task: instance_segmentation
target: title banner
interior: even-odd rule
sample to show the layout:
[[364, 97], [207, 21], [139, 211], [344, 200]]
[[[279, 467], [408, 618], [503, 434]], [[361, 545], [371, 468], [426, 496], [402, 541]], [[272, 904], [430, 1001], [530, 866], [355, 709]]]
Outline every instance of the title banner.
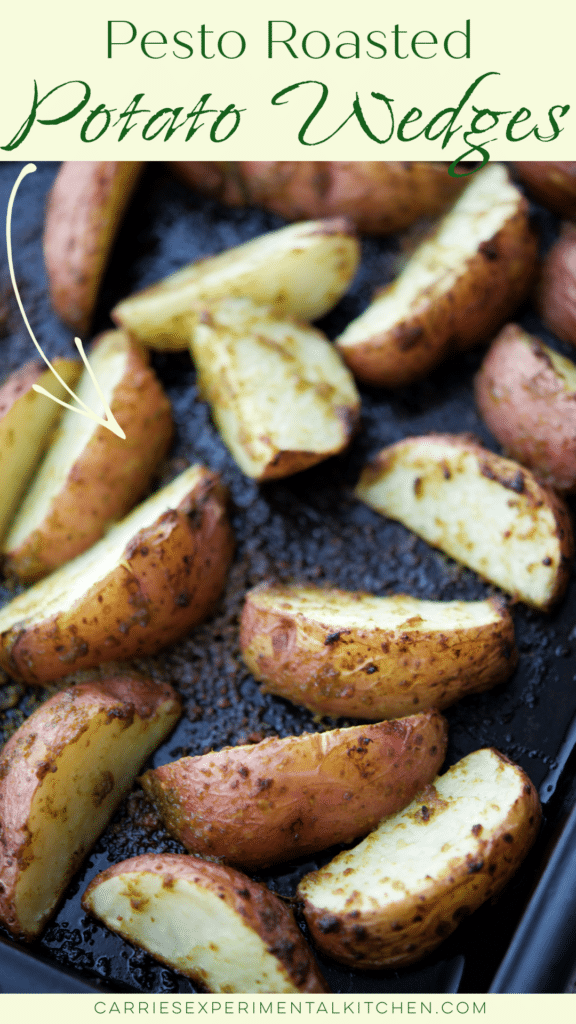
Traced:
[[550, 0], [535, 18], [529, 9], [495, 0], [464, 4], [451, 0], [380, 6], [365, 0], [349, 5], [298, 0], [285, 5], [257, 0], [243, 7], [228, 0], [193, 5], [176, 0], [79, 5], [71, 0], [54, 0], [50, 4], [16, 5], [3, 11], [4, 41], [11, 54], [1, 69], [3, 97], [0, 113], [1, 159], [239, 159], [428, 159], [485, 161], [504, 158], [548, 160], [571, 159], [576, 151], [576, 87], [573, 67], [574, 9], [563, 0]]

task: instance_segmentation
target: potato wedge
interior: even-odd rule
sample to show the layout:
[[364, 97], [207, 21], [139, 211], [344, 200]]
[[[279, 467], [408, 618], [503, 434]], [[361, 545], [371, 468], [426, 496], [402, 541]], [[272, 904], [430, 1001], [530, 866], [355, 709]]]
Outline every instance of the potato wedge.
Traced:
[[448, 173], [448, 165], [443, 163], [378, 161], [371, 162], [317, 161], [275, 162], [255, 161], [219, 162], [182, 161], [172, 163], [173, 170], [190, 186], [230, 206], [255, 205], [279, 214], [289, 220], [300, 220], [305, 218], [343, 216], [352, 221], [359, 231], [379, 235], [403, 230], [419, 218], [437, 214], [460, 193], [466, 182], [464, 177], [453, 178]]
[[370, 594], [304, 586], [262, 585], [248, 592], [241, 617], [240, 645], [243, 659], [257, 680], [264, 684], [263, 691], [275, 694], [322, 715], [354, 717], [376, 721], [408, 714], [433, 706], [441, 710], [467, 694], [485, 690], [507, 679], [517, 664], [513, 621], [502, 601], [426, 601], [404, 595], [377, 597]]
[[38, 935], [51, 915], [67, 885], [132, 784], [143, 763], [173, 727], [180, 715], [180, 700], [170, 686], [131, 674], [119, 674], [69, 687], [50, 698], [34, 712], [9, 740], [0, 757], [0, 921], [19, 938], [31, 939]]
[[0, 612], [0, 666], [16, 680], [42, 684], [76, 671], [109, 661], [149, 655], [181, 637], [209, 613], [221, 593], [232, 556], [233, 540], [225, 509], [225, 492], [215, 474], [198, 465], [191, 467], [133, 511], [93, 547], [6, 605]]
[[545, 206], [562, 216], [572, 219], [576, 218], [576, 162], [533, 161], [525, 162], [511, 162], [515, 175], [527, 188], [531, 195]]
[[270, 310], [256, 305], [248, 299], [228, 299], [208, 307], [192, 330], [190, 341], [191, 354], [196, 365], [200, 392], [210, 404], [215, 422], [227, 447], [244, 473], [258, 480], [282, 477], [301, 471], [346, 448], [358, 424], [360, 411], [360, 399], [352, 376], [327, 338], [315, 329], [276, 317]]
[[83, 897], [83, 907], [124, 938], [151, 953], [156, 959], [215, 993], [287, 993], [327, 991], [313, 957], [289, 909], [263, 885], [233, 869], [184, 855], [148, 854], [117, 864], [98, 875], [90, 884]]
[[[105, 533], [112, 523], [122, 518], [146, 492], [159, 465], [169, 449], [172, 437], [172, 419], [170, 403], [148, 362], [148, 354], [122, 332], [111, 331], [100, 336], [90, 354], [91, 366], [114, 416], [127, 436], [123, 440], [103, 426], [70, 410], [65, 412], [54, 440], [38, 471], [3, 545], [6, 571], [27, 583], [41, 578], [87, 549]], [[78, 387], [78, 396], [96, 412], [103, 407], [89, 374], [85, 369]]]
[[[0, 390], [0, 472], [2, 483], [0, 498], [0, 540], [2, 540], [36, 466], [49, 443], [62, 411], [61, 406], [32, 389], [37, 384], [61, 400], [68, 400], [67, 392], [51, 371], [45, 370], [41, 362], [31, 361], [11, 375]], [[71, 388], [75, 385], [81, 370], [80, 361], [58, 358], [53, 360], [53, 367]]]
[[540, 315], [545, 325], [561, 339], [576, 346], [576, 226], [564, 224], [560, 236], [545, 258], [537, 294], [537, 302]]
[[465, 349], [483, 341], [496, 331], [528, 294], [536, 272], [537, 242], [528, 222], [528, 204], [519, 189], [511, 183], [504, 165], [492, 164], [477, 173], [453, 208], [441, 221], [432, 237], [419, 246], [398, 278], [377, 294], [365, 312], [348, 326], [335, 342], [342, 356], [358, 378], [369, 383], [391, 387], [402, 386], [424, 375], [451, 351]]
[[316, 944], [324, 953], [340, 962], [362, 969], [394, 968], [413, 963], [437, 947], [465, 917], [502, 889], [518, 868], [536, 837], [541, 817], [537, 792], [525, 773], [497, 750], [483, 749], [468, 755], [430, 785], [404, 810], [385, 819], [359, 846], [336, 857], [330, 864], [302, 879], [297, 891], [304, 904], [304, 914]]
[[250, 746], [230, 747], [202, 756], [184, 758], [145, 773], [139, 781], [157, 807], [168, 829], [192, 852], [202, 856], [218, 857], [236, 865], [254, 868], [294, 859], [365, 834], [386, 814], [407, 804], [420, 787], [433, 778], [444, 758], [447, 738], [446, 723], [439, 713], [433, 710], [398, 720], [283, 738], [271, 738]]
[[88, 332], [99, 289], [106, 267], [110, 251], [125, 210], [140, 176], [144, 164], [133, 161], [81, 161], [63, 163], [57, 175], [48, 200], [44, 230], [44, 252], [52, 307], [61, 319], [75, 331], [84, 334]]
[[356, 496], [389, 518], [398, 520], [428, 542], [522, 601], [546, 610], [561, 597], [568, 580], [574, 551], [572, 526], [566, 505], [554, 492], [541, 486], [531, 473], [513, 461], [496, 455], [465, 436], [447, 435], [430, 435], [410, 438], [382, 450], [364, 470], [356, 487]]
[[194, 262], [147, 289], [121, 301], [112, 312], [113, 320], [149, 347], [161, 349], [186, 349], [189, 342], [189, 319], [194, 307], [232, 296], [246, 296], [261, 304], [272, 306], [278, 315], [292, 315], [303, 321], [318, 319], [336, 304], [346, 291], [356, 272], [360, 256], [359, 244], [349, 223], [341, 219], [296, 224], [268, 233], [210, 258]]
[[571, 492], [576, 491], [576, 365], [515, 324], [510, 324], [503, 329], [492, 344], [475, 379], [476, 402], [486, 425], [508, 454], [535, 472], [539, 479], [556, 490]]

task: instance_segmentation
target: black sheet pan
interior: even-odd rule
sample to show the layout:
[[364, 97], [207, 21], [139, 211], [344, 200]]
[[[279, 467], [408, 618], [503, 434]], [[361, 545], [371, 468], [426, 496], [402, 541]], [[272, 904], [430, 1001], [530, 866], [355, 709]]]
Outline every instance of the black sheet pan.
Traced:
[[[408, 592], [423, 598], [481, 598], [492, 589], [406, 531], [355, 501], [350, 491], [367, 456], [403, 436], [431, 431], [473, 431], [487, 446], [497, 449], [475, 413], [471, 381], [483, 354], [479, 351], [454, 358], [421, 383], [394, 393], [363, 387], [362, 429], [347, 454], [289, 479], [260, 486], [244, 478], [226, 452], [196, 391], [194, 373], [187, 354], [156, 354], [153, 363], [172, 400], [178, 436], [163, 477], [198, 459], [220, 471], [231, 492], [238, 551], [217, 616], [146, 666], [178, 687], [187, 707], [178, 728], [151, 759], [154, 765], [228, 744], [334, 726], [334, 721], [315, 722], [311, 715], [278, 698], [262, 695], [237, 654], [237, 620], [245, 589], [265, 579], [319, 582], [379, 593]], [[574, 966], [571, 953], [555, 971], [531, 945], [520, 947], [521, 982], [515, 981], [504, 959], [516, 925], [543, 870], [553, 834], [571, 836], [576, 730], [576, 592], [574, 578], [561, 605], [549, 616], [519, 605], [513, 609], [521, 662], [512, 680], [492, 691], [467, 698], [446, 713], [451, 728], [447, 765], [480, 746], [493, 745], [521, 764], [541, 791], [546, 819], [537, 844], [508, 889], [462, 924], [434, 955], [405, 971], [354, 972], [318, 958], [334, 992], [486, 992], [494, 982], [497, 991], [530, 991], [530, 985], [554, 985], [549, 991], [561, 992], [569, 985]], [[93, 876], [109, 864], [144, 851], [183, 851], [166, 832], [136, 787], [99, 841], [41, 939], [25, 949], [0, 930], [0, 992], [138, 991], [148, 993], [194, 992], [194, 986], [84, 916], [79, 898]], [[196, 195], [174, 180], [165, 165], [149, 166], [119, 236], [100, 299], [96, 330], [109, 326], [107, 312], [120, 297], [167, 274], [197, 256], [209, 254], [281, 225], [280, 219], [256, 210], [227, 210]], [[72, 353], [71, 335], [49, 309], [41, 249], [43, 207], [58, 165], [44, 164], [21, 185], [13, 215], [13, 249], [19, 289], [34, 331], [48, 356]], [[392, 277], [401, 247], [398, 239], [364, 239], [362, 267], [350, 293], [321, 324], [331, 338], [364, 307], [374, 288]], [[0, 341], [5, 375], [35, 354], [13, 298], [5, 256], [0, 259]], [[278, 893], [291, 895], [300, 876], [334, 853], [330, 851], [320, 859], [302, 861], [259, 875]], [[33, 708], [38, 695], [9, 689], [15, 705], [0, 712], [0, 740]], [[558, 223], [551, 214], [532, 208], [544, 251], [558, 232]], [[0, 164], [0, 207], [4, 212], [21, 164]], [[558, 899], [553, 912], [570, 949], [574, 944], [566, 903]], [[543, 330], [529, 305], [517, 319], [563, 352], [562, 346]], [[563, 883], [576, 891], [576, 861], [562, 857]], [[545, 935], [540, 911], [529, 919], [531, 936]], [[553, 906], [545, 889], [544, 906]], [[12, 595], [3, 587], [1, 601]]]

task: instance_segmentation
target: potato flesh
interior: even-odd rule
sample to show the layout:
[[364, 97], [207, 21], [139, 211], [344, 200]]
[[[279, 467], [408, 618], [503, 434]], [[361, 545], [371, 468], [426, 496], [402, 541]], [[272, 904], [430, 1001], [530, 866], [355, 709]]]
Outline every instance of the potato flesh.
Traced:
[[297, 893], [305, 902], [304, 913], [314, 938], [322, 951], [351, 966], [371, 969], [409, 965], [437, 947], [457, 926], [460, 920], [502, 889], [520, 865], [535, 838], [542, 815], [535, 789], [520, 768], [494, 750], [480, 750], [469, 755], [420, 793], [405, 810], [382, 821], [376, 830], [354, 850], [341, 854], [321, 870], [303, 878]]
[[141, 530], [152, 525], [166, 510], [176, 508], [201, 477], [203, 468], [193, 465], [164, 488], [154, 494], [109, 531], [97, 544], [72, 561], [13, 600], [0, 611], [0, 633], [9, 629], [21, 620], [25, 620], [28, 627], [45, 620], [52, 615], [68, 610], [93, 586], [103, 579], [121, 560], [127, 545], [133, 536]]
[[[514, 803], [522, 794], [524, 781], [518, 770], [504, 762], [491, 750], [481, 750], [469, 755], [436, 780], [433, 787], [422, 793], [404, 810], [384, 819], [377, 829], [351, 851], [341, 854], [325, 868], [300, 884], [300, 892], [313, 903], [319, 902], [329, 912], [354, 909], [368, 911], [418, 895], [449, 874], [454, 865], [465, 862], [468, 855], [474, 860], [480, 855], [482, 839], [475, 840], [471, 827], [481, 825], [478, 835], [483, 839], [497, 829]], [[429, 821], [423, 822], [422, 805], [429, 801], [431, 813]]]
[[142, 872], [133, 874], [113, 876], [90, 891], [89, 905], [93, 913], [125, 937], [148, 950], [184, 974], [199, 978], [211, 992], [236, 992], [240, 993], [275, 992], [294, 993], [298, 990], [276, 957], [267, 949], [264, 941], [244, 923], [239, 914], [216, 894], [183, 879], [176, 879], [167, 887], [162, 876]]
[[[6, 538], [5, 547], [9, 551], [17, 548], [31, 532], [41, 525], [49, 512], [54, 498], [65, 485], [70, 471], [100, 426], [96, 421], [67, 410], [62, 419], [58, 433], [45, 458], [21, 507], [16, 522]], [[109, 405], [113, 405], [113, 395], [124, 374], [127, 355], [127, 340], [120, 334], [110, 334], [106, 343], [96, 347], [90, 358], [91, 366]], [[84, 371], [76, 390], [78, 398], [97, 415], [104, 417], [105, 411], [88, 372]]]
[[[392, 519], [397, 519], [431, 544], [473, 569], [505, 590], [536, 606], [546, 607], [554, 596], [562, 554], [556, 519], [550, 506], [516, 490], [514, 486], [514, 469], [520, 474], [518, 487], [524, 489], [528, 475], [510, 460], [499, 459], [486, 451], [485, 467], [480, 454], [457, 444], [424, 438], [411, 440], [396, 447], [392, 462], [381, 472], [366, 470], [356, 489], [356, 496]], [[508, 487], [497, 479], [490, 479], [491, 469], [507, 470]]]
[[27, 821], [30, 843], [26, 851], [30, 859], [20, 874], [15, 893], [15, 904], [19, 920], [25, 932], [35, 935], [57, 901], [71, 875], [71, 865], [76, 868], [106, 824], [116, 806], [128, 790], [141, 765], [162, 740], [175, 718], [172, 707], [170, 717], [162, 714], [149, 721], [136, 717], [129, 727], [122, 718], [111, 718], [109, 711], [103, 711], [88, 722], [87, 728], [55, 755], [53, 750], [46, 748], [46, 762], [53, 762], [57, 770], [46, 774], [33, 799]]
[[[51, 371], [38, 373], [22, 395], [9, 408], [0, 421], [0, 472], [2, 479], [2, 487], [0, 497], [0, 539], [8, 527], [33, 469], [44, 450], [52, 429], [60, 416], [61, 408], [57, 403], [33, 390], [32, 383], [36, 383], [62, 400], [69, 400], [68, 394]], [[70, 360], [54, 359], [54, 367], [65, 382], [71, 387], [75, 385], [80, 369], [80, 363]]]
[[347, 446], [359, 409], [359, 398], [352, 376], [328, 341], [318, 332], [271, 316], [269, 312], [246, 299], [224, 301], [213, 307], [195, 327], [191, 337], [191, 351], [198, 370], [201, 392], [211, 405], [214, 418], [225, 442], [243, 471], [248, 475], [257, 478], [286, 475], [313, 464]]
[[280, 606], [287, 613], [325, 623], [327, 628], [384, 629], [412, 632], [477, 627], [499, 622], [502, 616], [492, 602], [486, 601], [457, 601], [447, 602], [422, 600], [405, 595], [400, 595], [384, 598], [367, 594], [355, 595], [339, 591], [335, 593], [314, 588], [294, 588], [294, 595], [289, 595], [285, 589], [276, 594], [272, 587], [269, 593], [264, 589], [254, 594], [254, 599], [260, 607], [274, 609]]
[[186, 348], [189, 336], [188, 319], [195, 305], [219, 300], [227, 296], [248, 296], [257, 302], [273, 306], [279, 314], [292, 315], [304, 320], [314, 320], [325, 314], [344, 294], [357, 268], [360, 254], [357, 240], [347, 232], [345, 222], [310, 221], [294, 225], [264, 235], [212, 257], [187, 266], [150, 288], [119, 303], [113, 311], [113, 318], [146, 344], [163, 348]]
[[406, 318], [407, 314], [416, 312], [422, 303], [429, 304], [437, 296], [449, 292], [483, 242], [489, 241], [517, 211], [521, 194], [509, 180], [505, 167], [500, 164], [492, 164], [481, 171], [477, 172], [451, 212], [443, 219], [435, 235], [418, 248], [402, 273], [392, 286], [374, 300], [364, 313], [350, 324], [338, 339], [338, 345], [344, 347], [365, 342], [370, 335], [387, 331]]

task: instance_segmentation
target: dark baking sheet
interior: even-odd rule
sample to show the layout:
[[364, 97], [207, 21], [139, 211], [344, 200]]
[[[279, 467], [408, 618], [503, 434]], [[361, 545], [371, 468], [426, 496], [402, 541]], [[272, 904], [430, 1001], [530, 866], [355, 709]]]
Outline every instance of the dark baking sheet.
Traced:
[[[180, 725], [153, 758], [154, 765], [228, 744], [334, 726], [332, 719], [317, 723], [312, 716], [271, 695], [263, 696], [238, 656], [237, 623], [244, 590], [264, 579], [310, 581], [379, 593], [408, 592], [423, 598], [480, 598], [492, 589], [406, 531], [353, 500], [351, 489], [366, 457], [384, 445], [408, 435], [434, 430], [475, 432], [489, 447], [495, 447], [475, 412], [470, 382], [483, 353], [475, 352], [449, 360], [425, 381], [395, 394], [364, 388], [362, 429], [347, 454], [287, 480], [259, 486], [243, 477], [224, 448], [196, 391], [194, 373], [187, 354], [156, 355], [153, 362], [172, 400], [178, 438], [163, 475], [167, 477], [197, 459], [220, 471], [231, 492], [238, 553], [217, 615], [188, 638], [145, 666], [180, 689], [187, 707]], [[495, 977], [527, 899], [543, 868], [546, 848], [572, 801], [576, 707], [574, 659], [576, 648], [576, 592], [573, 578], [561, 606], [549, 616], [519, 605], [513, 609], [521, 663], [510, 682], [486, 694], [469, 697], [446, 713], [451, 728], [447, 765], [480, 746], [493, 745], [521, 764], [540, 790], [545, 806], [545, 824], [535, 848], [508, 889], [462, 924], [438, 951], [415, 967], [401, 971], [355, 972], [318, 958], [334, 992], [485, 992]], [[144, 851], [183, 851], [166, 833], [141, 792], [135, 788], [102, 836], [41, 940], [24, 949], [0, 929], [0, 991], [89, 991], [194, 992], [194, 986], [84, 916], [79, 898], [93, 876], [109, 864]], [[95, 328], [109, 327], [107, 311], [121, 297], [190, 261], [281, 225], [280, 219], [256, 210], [227, 210], [190, 192], [174, 180], [165, 166], [149, 166], [120, 233], [101, 296]], [[43, 207], [58, 165], [44, 164], [21, 185], [13, 215], [13, 250], [21, 297], [35, 333], [49, 356], [72, 353], [71, 336], [49, 309], [41, 249]], [[364, 307], [374, 288], [391, 277], [402, 247], [397, 239], [365, 239], [362, 267], [351, 291], [322, 325], [331, 338]], [[35, 354], [11, 292], [6, 257], [0, 260], [0, 341], [5, 375]], [[277, 893], [291, 895], [300, 876], [321, 861], [306, 860], [260, 875]], [[0, 711], [0, 740], [33, 708], [38, 695], [8, 688], [15, 706]], [[0, 164], [0, 207], [4, 212], [21, 164]], [[534, 213], [545, 249], [558, 231], [556, 219], [535, 206]], [[528, 306], [518, 318], [528, 329], [540, 329], [535, 314]], [[568, 970], [555, 974], [553, 991], [563, 991], [568, 981]], [[12, 596], [1, 588], [2, 602]]]

